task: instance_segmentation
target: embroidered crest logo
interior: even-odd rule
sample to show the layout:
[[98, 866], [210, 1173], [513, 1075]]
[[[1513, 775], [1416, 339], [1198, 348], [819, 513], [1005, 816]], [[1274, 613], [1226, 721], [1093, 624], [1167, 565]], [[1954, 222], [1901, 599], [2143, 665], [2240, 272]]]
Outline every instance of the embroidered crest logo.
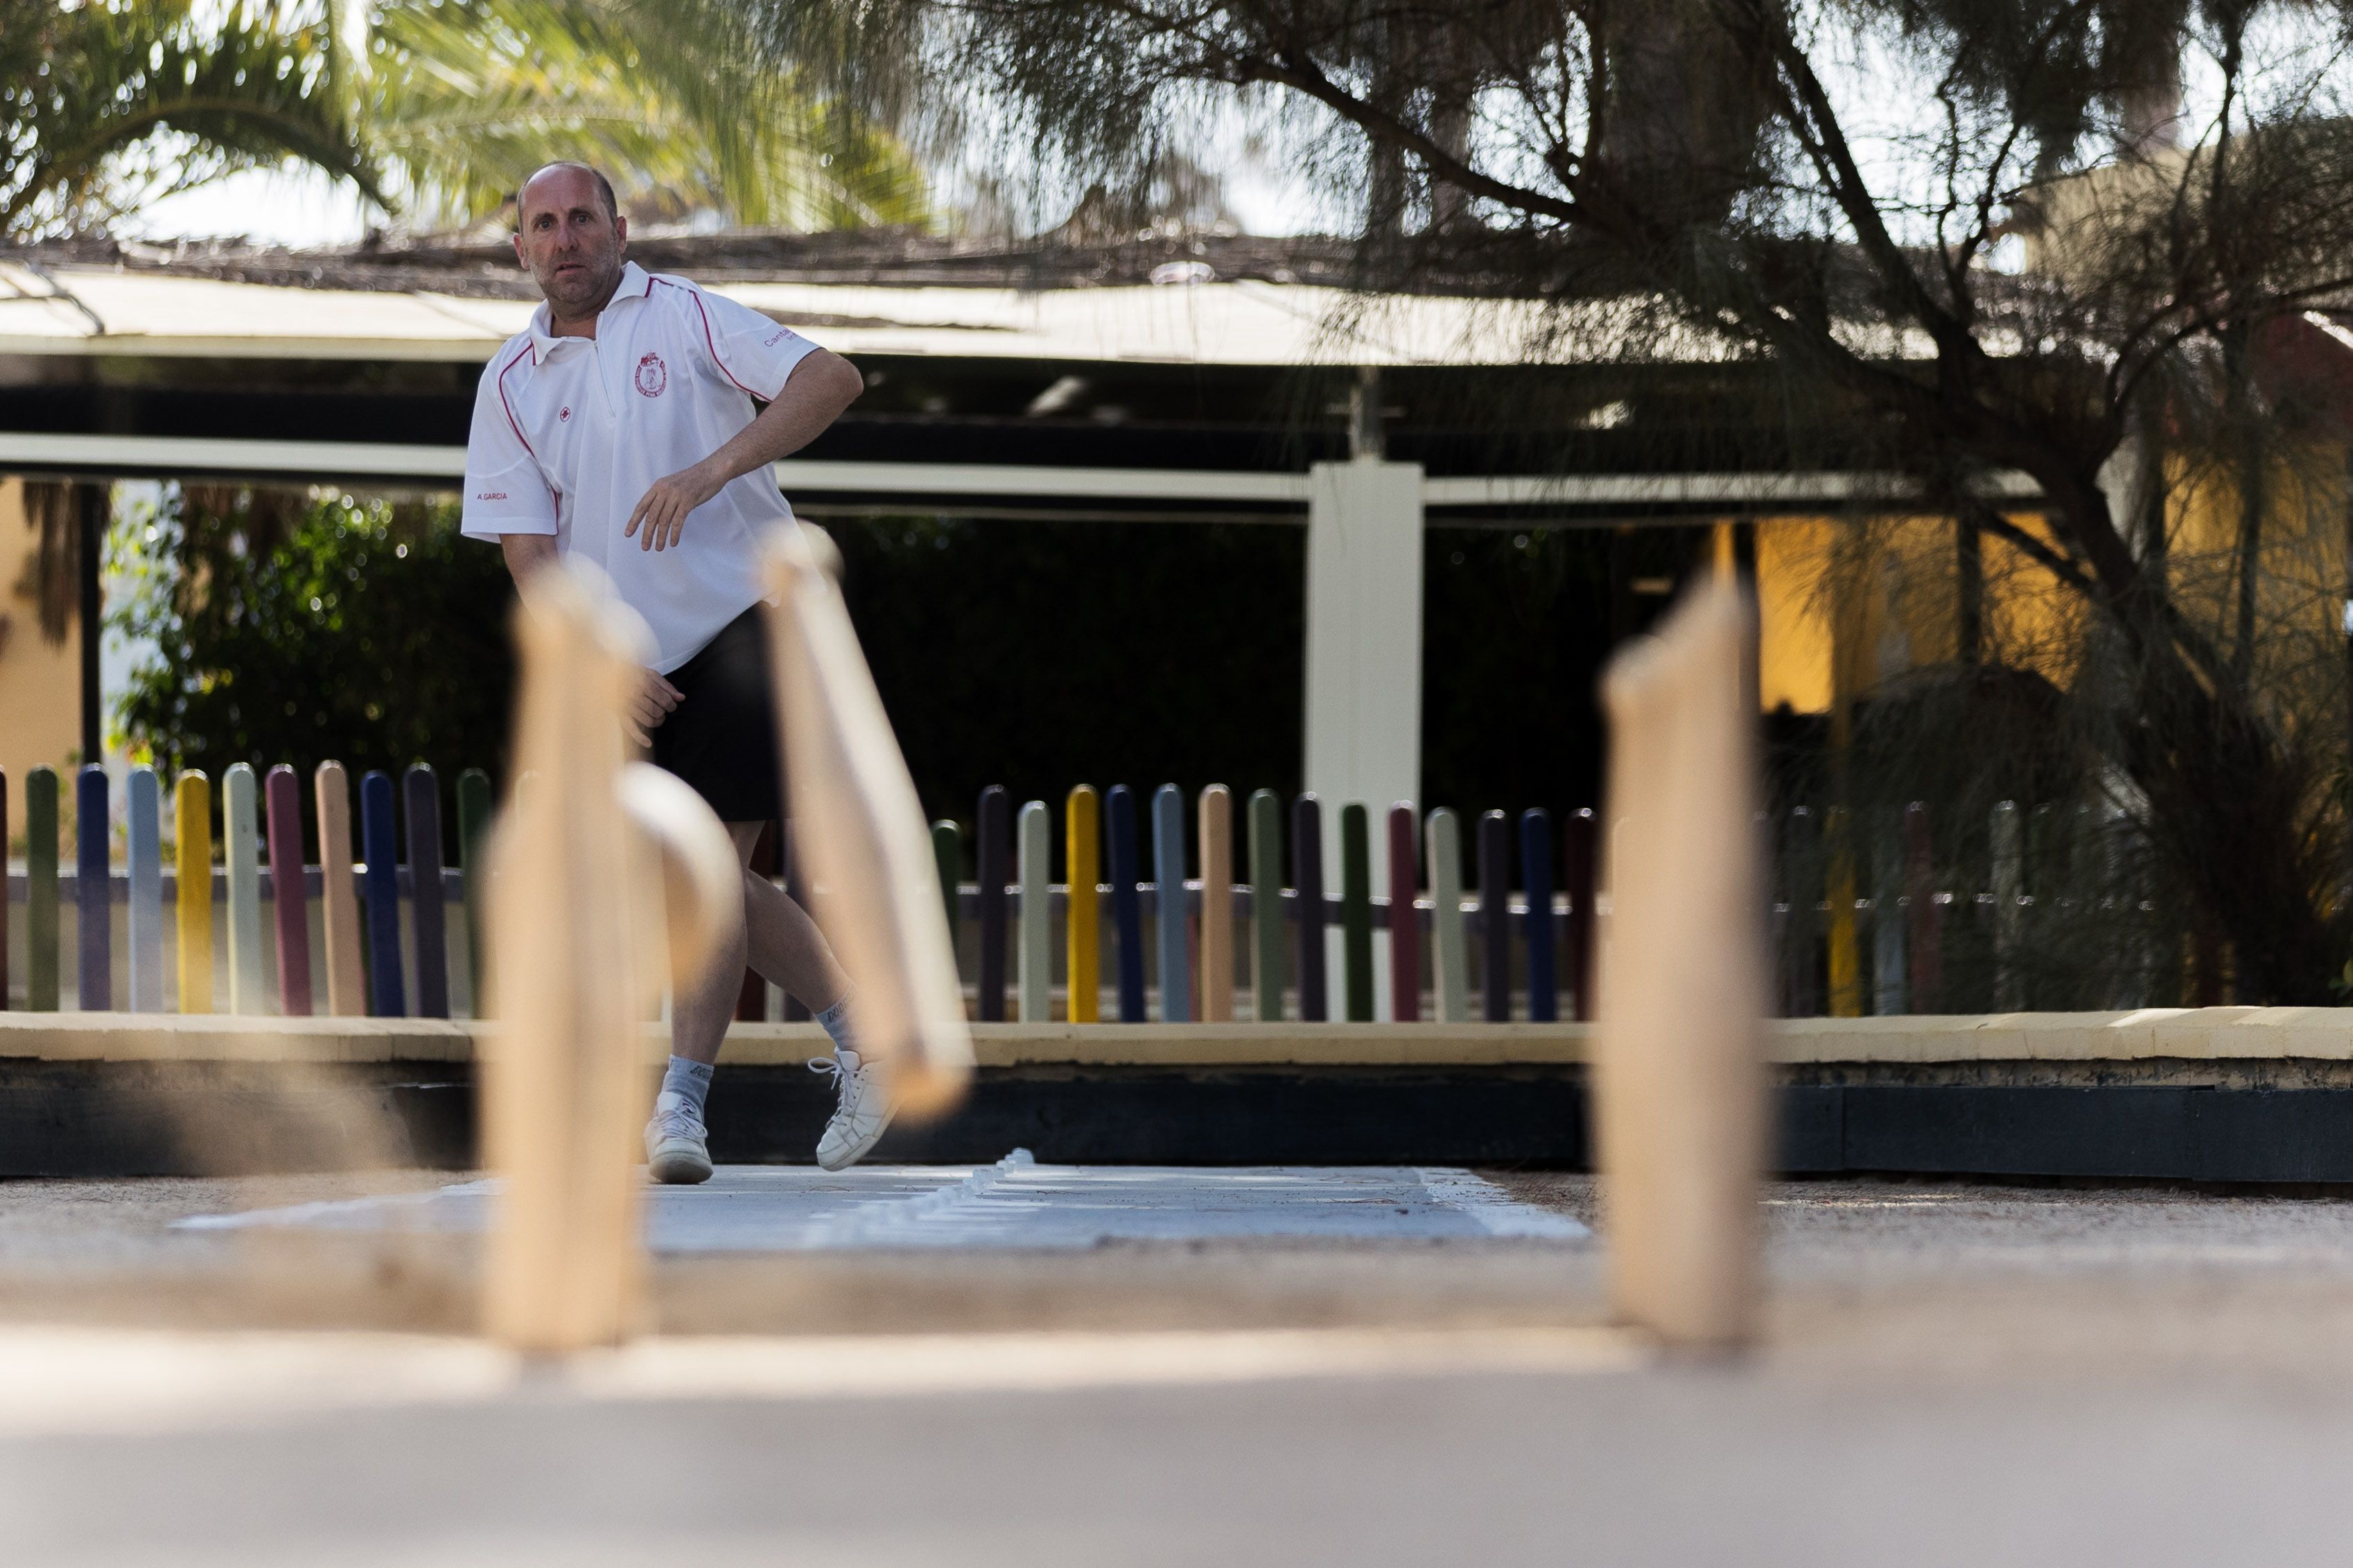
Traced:
[[559, 414], [559, 422], [567, 422], [572, 416], [572, 411], [568, 405], [561, 408]]
[[667, 376], [666, 366], [658, 354], [649, 353], [641, 358], [636, 368], [634, 379], [636, 388], [641, 395], [649, 398], [660, 396], [666, 388]]

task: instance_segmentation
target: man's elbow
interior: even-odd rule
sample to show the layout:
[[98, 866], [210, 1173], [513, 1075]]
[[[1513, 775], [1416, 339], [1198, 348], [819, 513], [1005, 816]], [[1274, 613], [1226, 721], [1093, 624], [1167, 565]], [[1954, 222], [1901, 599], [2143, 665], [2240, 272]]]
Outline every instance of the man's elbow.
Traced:
[[505, 563], [513, 580], [520, 584], [531, 574], [554, 562], [560, 554], [555, 539], [550, 535], [533, 533], [501, 534], [499, 541]]
[[827, 351], [822, 351], [824, 359], [819, 367], [824, 376], [824, 386], [835, 405], [834, 412], [836, 416], [849, 408], [862, 394], [865, 385], [862, 374], [849, 360]]

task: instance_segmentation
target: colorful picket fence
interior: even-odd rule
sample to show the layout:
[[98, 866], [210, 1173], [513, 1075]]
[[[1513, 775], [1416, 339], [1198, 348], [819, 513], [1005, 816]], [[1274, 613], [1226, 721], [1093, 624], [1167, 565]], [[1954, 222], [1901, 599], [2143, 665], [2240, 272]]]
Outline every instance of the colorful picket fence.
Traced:
[[[1057, 825], [1050, 805], [984, 790], [972, 820], [974, 882], [959, 883], [967, 830], [945, 820], [932, 828], [945, 904], [978, 1020], [1170, 1021], [1550, 1020], [1590, 1016], [1599, 850], [1595, 812], [1487, 811], [1467, 825], [1451, 809], [1339, 807], [1337, 868], [1324, 866], [1324, 802], [1208, 786], [1191, 800], [1167, 784], [1142, 802], [1127, 785], [1080, 786], [1061, 805], [1062, 883], [1050, 879]], [[37, 767], [16, 795], [0, 776], [0, 843], [19, 817], [27, 848], [21, 886], [25, 1006], [52, 1012], [61, 1005], [64, 904], [72, 902], [81, 1008], [258, 1014], [448, 1017], [455, 992], [480, 994], [480, 858], [493, 804], [489, 775], [470, 767], [458, 777], [454, 868], [433, 769], [368, 773], [354, 785], [340, 763], [316, 768], [306, 802], [319, 863], [305, 863], [305, 792], [290, 766], [182, 774], [173, 788], [174, 856], [164, 866], [160, 783], [150, 768], [131, 771], [121, 803], [126, 867], [112, 866], [113, 798], [103, 769], [78, 773], [73, 865], [59, 864], [60, 776]], [[2074, 931], [2096, 905], [2149, 908], [2118, 882], [2120, 824], [2002, 803], [1984, 824], [1974, 885], [1933, 856], [1926, 805], [1851, 816], [1794, 807], [1759, 824], [1774, 859], [1770, 924], [1780, 1011], [1792, 1016], [2146, 1004], [2168, 963], [2148, 942], [2109, 967], [2105, 994], [2061, 995], [2037, 975], [2054, 922]], [[802, 897], [786, 831], [765, 842], [755, 866]], [[0, 898], [0, 1007], [9, 1005], [11, 900]], [[2200, 1000], [2217, 966], [2198, 955], [2183, 994]], [[763, 989], [750, 976], [738, 1016], [765, 1016]], [[463, 904], [465, 941], [449, 942], [450, 900]], [[1377, 825], [1388, 867], [1376, 890], [1371, 849]], [[165, 930], [176, 936], [175, 985], [166, 987]], [[2097, 890], [2084, 883], [2084, 865], [2105, 870]]]
[[[1545, 1021], [1591, 1017], [1595, 944], [1607, 901], [1596, 895], [1601, 852], [1596, 812], [1488, 811], [1467, 823], [1452, 810], [1392, 805], [1377, 824], [1362, 803], [1339, 806], [1338, 867], [1324, 865], [1324, 802], [1258, 791], [1244, 803], [1236, 843], [1233, 795], [1221, 784], [1204, 788], [1189, 814], [1176, 785], [1161, 785], [1145, 805], [1127, 785], [1080, 785], [1063, 803], [1066, 884], [1048, 881], [1052, 809], [1035, 800], [1012, 812], [1001, 787], [982, 793], [969, 849], [979, 879], [955, 889], [966, 831], [953, 821], [934, 824], [934, 844], [980, 1020], [1004, 1019], [1009, 973], [1023, 1019], [1147, 1021], [1327, 1020]], [[1977, 821], [1974, 859], [1932, 849], [1926, 805], [1855, 812], [1792, 807], [1757, 823], [1771, 862], [1772, 905], [1760, 912], [1770, 939], [1779, 1014], [1849, 1016], [2149, 1005], [2178, 981], [2184, 1000], [2217, 1000], [2211, 955], [2170, 964], [2146, 901], [2131, 884], [2132, 829], [2114, 810], [2000, 803]], [[2083, 933], [2097, 926], [2113, 952], [2105, 963], [2082, 960]], [[1388, 875], [1374, 889], [1369, 846], [1383, 832]], [[2071, 963], [2096, 978], [2070, 985], [2052, 977]], [[1008, 947], [1008, 911], [1018, 911], [1019, 945]], [[1008, 847], [1008, 820], [1020, 823], [1018, 854]]]
[[[342, 764], [329, 761], [315, 770], [310, 793], [321, 864], [306, 864], [302, 790], [293, 769], [281, 763], [259, 780], [245, 763], [225, 770], [216, 817], [212, 784], [201, 771], [181, 774], [174, 788], [174, 854], [168, 873], [163, 860], [160, 784], [152, 768], [133, 768], [124, 782], [125, 876], [111, 865], [112, 797], [105, 770], [88, 765], [75, 777], [76, 854], [70, 879], [58, 861], [60, 780], [55, 769], [35, 767], [24, 780], [26, 1006], [50, 1012], [60, 1007], [63, 896], [69, 889], [75, 907], [77, 994], [81, 1010], [165, 1011], [165, 911], [172, 913], [178, 1012], [258, 1014], [449, 1017], [451, 984], [445, 904], [449, 884], [438, 777], [427, 764], [408, 768], [396, 789], [390, 774], [372, 771], [360, 781], [361, 860], [353, 861], [350, 780]], [[466, 769], [457, 782], [460, 888], [474, 934], [472, 876], [493, 802], [485, 772]], [[125, 899], [126, 994], [115, 995], [115, 904]], [[0, 900], [0, 1006], [9, 997], [7, 900]], [[466, 949], [466, 991], [479, 995], [479, 942]], [[269, 906], [276, 973], [264, 973], [263, 906]], [[310, 947], [314, 900], [326, 950], [315, 967]], [[9, 811], [7, 780], [0, 777], [0, 841], [5, 841]], [[226, 995], [216, 997], [215, 962], [225, 955]], [[313, 967], [323, 969], [325, 997], [314, 994]], [[395, 829], [406, 828], [405, 861]]]
[[[1476, 824], [1477, 895], [1465, 900], [1461, 820], [1443, 807], [1423, 817], [1404, 802], [1389, 806], [1380, 824], [1388, 876], [1375, 891], [1372, 812], [1361, 802], [1338, 811], [1339, 865], [1325, 866], [1323, 801], [1256, 791], [1241, 805], [1239, 843], [1232, 791], [1211, 784], [1188, 803], [1177, 785], [1162, 784], [1144, 802], [1128, 785], [1077, 785], [1062, 803], [1065, 882], [1050, 880], [1053, 809], [1036, 799], [1013, 811], [1001, 785], [982, 791], [970, 830], [945, 819], [932, 826], [950, 923], [971, 980], [976, 1020], [1166, 1022], [1471, 1020], [1472, 957], [1479, 959], [1479, 1016], [1493, 1022], [1589, 1016], [1595, 868], [1593, 812], [1577, 811], [1557, 836], [1547, 811], [1488, 812]], [[968, 847], [976, 879], [958, 886]]]

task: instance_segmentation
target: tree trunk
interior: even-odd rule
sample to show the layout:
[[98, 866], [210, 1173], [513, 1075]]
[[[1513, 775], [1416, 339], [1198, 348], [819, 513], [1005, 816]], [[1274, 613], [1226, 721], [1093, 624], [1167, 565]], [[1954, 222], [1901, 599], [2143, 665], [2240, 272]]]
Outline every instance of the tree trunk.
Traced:
[[2126, 769], [2148, 800], [2148, 824], [2155, 846], [2197, 907], [2189, 912], [2193, 929], [2209, 921], [2232, 945], [2240, 1000], [2270, 1005], [2332, 1005], [2331, 981], [2341, 961], [2340, 942], [2318, 902], [2334, 858], [2304, 829], [2314, 784], [2238, 686], [2206, 685], [2181, 658], [2165, 652], [2149, 658], [2139, 689], [2142, 744]]
[[1603, 16], [1611, 82], [1606, 125], [1599, 151], [1605, 180], [1667, 232], [1721, 222], [1741, 194], [1753, 187], [1757, 142], [1770, 110], [1774, 80], [1769, 54], [1732, 26], [1729, 13], [1703, 0], [1661, 0], [1612, 6]]
[[2253, 683], [2236, 678], [2231, 648], [2218, 637], [2193, 654], [2184, 641], [2194, 637], [2169, 601], [2163, 556], [2121, 560], [2103, 491], [2052, 485], [2046, 492], [2068, 496], [2057, 514], [2092, 520], [2073, 531], [2083, 554], [2105, 558], [2108, 568], [2093, 574], [2089, 595], [2138, 663], [2125, 770], [2146, 797], [2151, 845], [2195, 907], [2181, 912], [2191, 930], [2212, 929], [2227, 940], [2235, 958], [2236, 989], [2242, 1000], [2275, 1005], [2330, 1005], [2336, 1000], [2328, 985], [2343, 961], [2340, 940], [2320, 900], [2335, 875], [2337, 836], [2312, 832], [2311, 813], [2317, 782], [2308, 763], [2262, 710]]

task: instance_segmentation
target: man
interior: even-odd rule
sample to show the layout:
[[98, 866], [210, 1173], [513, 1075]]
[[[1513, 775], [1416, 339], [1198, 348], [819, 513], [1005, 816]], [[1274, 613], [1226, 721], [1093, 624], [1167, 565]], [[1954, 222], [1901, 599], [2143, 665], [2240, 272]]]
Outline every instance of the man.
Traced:
[[[630, 728], [656, 763], [693, 785], [725, 822], [746, 865], [762, 825], [779, 812], [779, 758], [757, 563], [762, 535], [795, 520], [771, 478], [770, 465], [820, 435], [862, 391], [862, 377], [849, 363], [746, 308], [673, 277], [649, 275], [623, 257], [628, 231], [607, 178], [584, 164], [559, 162], [537, 171], [518, 192], [515, 251], [545, 298], [528, 330], [504, 343], [481, 376], [468, 450], [463, 533], [498, 541], [516, 581], [563, 557], [595, 562], [652, 629], [657, 655], [634, 701]], [[849, 1019], [848, 982], [812, 920], [789, 897], [746, 869], [743, 932], [695, 994], [673, 997], [672, 1051], [645, 1139], [654, 1180], [697, 1184], [712, 1174], [702, 1111], [745, 963], [809, 1005], [834, 1042], [834, 1056], [809, 1064], [837, 1077], [838, 1104], [817, 1151], [825, 1169], [842, 1169], [869, 1152], [891, 1112], [879, 1076], [861, 1063]]]

